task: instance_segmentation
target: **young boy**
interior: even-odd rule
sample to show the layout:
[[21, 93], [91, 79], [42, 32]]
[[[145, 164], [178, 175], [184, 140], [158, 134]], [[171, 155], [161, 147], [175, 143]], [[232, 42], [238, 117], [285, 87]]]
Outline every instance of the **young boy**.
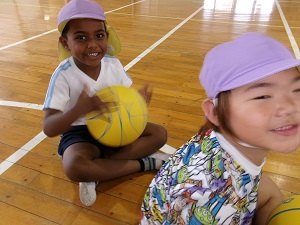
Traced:
[[271, 211], [282, 202], [281, 192], [272, 180], [261, 172], [269, 150], [284, 153], [290, 153], [300, 146], [300, 72], [296, 67], [300, 65], [300, 61], [281, 43], [270, 37], [257, 33], [246, 33], [232, 41], [216, 46], [206, 56], [199, 78], [207, 94], [207, 98], [201, 104], [207, 120], [198, 133], [182, 146], [161, 168], [151, 183], [144, 198], [141, 211], [141, 224], [194, 224], [214, 224], [266, 225]]
[[[144, 131], [140, 137], [131, 144], [118, 148], [110, 148], [99, 143], [92, 137], [87, 128], [85, 118], [85, 114], [94, 110], [104, 111], [106, 106], [95, 94], [99, 90], [107, 86], [116, 85], [131, 86], [132, 82], [118, 59], [114, 57], [120, 50], [120, 43], [116, 32], [107, 24], [103, 9], [98, 3], [87, 0], [72, 0], [61, 9], [58, 16], [58, 29], [61, 35], [59, 39], [59, 54], [61, 62], [51, 77], [44, 105], [45, 116], [43, 130], [50, 138], [61, 134], [61, 138], [58, 149], [58, 153], [62, 158], [64, 172], [71, 180], [79, 182], [80, 196], [82, 203], [88, 206], [92, 205], [96, 199], [96, 182], [112, 179], [132, 173], [160, 168], [160, 161], [147, 157], [155, 152], [166, 143], [167, 134], [165, 129], [161, 126], [148, 122]], [[151, 93], [147, 85], [139, 91], [144, 97], [149, 104]]]

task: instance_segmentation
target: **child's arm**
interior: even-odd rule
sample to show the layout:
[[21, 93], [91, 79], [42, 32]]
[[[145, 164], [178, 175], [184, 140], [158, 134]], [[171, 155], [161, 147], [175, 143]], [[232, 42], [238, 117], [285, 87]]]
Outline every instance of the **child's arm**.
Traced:
[[150, 102], [152, 95], [152, 90], [149, 84], [145, 84], [143, 88], [139, 89], [139, 93], [142, 95], [145, 100], [147, 104], [147, 106]]
[[281, 193], [278, 187], [277, 186], [267, 175], [263, 174], [259, 185], [257, 211], [255, 215], [254, 219], [252, 223], [254, 225], [267, 225], [268, 220], [271, 212], [282, 202], [283, 198]]
[[68, 111], [64, 113], [61, 111], [49, 108], [50, 109], [44, 109], [45, 113], [44, 118], [43, 131], [47, 136], [52, 137], [59, 135], [67, 131], [75, 120], [81, 116], [85, 115], [85, 114], [94, 110], [104, 111], [106, 107], [106, 104], [102, 102], [97, 96], [89, 97], [86, 91], [83, 90], [74, 107]]

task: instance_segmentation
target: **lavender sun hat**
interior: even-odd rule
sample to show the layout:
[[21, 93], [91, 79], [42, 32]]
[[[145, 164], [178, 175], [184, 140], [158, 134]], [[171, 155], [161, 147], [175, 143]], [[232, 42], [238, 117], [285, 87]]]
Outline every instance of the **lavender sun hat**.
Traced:
[[229, 42], [221, 44], [212, 49], [205, 57], [203, 66], [199, 76], [200, 82], [204, 88], [208, 97], [214, 100], [220, 92], [234, 89], [256, 81], [290, 68], [296, 67], [300, 65], [300, 60], [295, 58], [294, 54], [282, 43], [272, 38], [259, 33], [246, 33]]
[[[107, 54], [113, 56], [117, 55], [121, 50], [121, 44], [117, 34], [115, 30], [111, 27], [107, 25], [106, 21], [106, 17], [103, 9], [98, 3], [91, 0], [72, 0], [66, 4], [60, 11], [57, 18], [58, 26], [58, 30], [62, 35], [62, 32], [68, 22], [73, 19], [81, 19], [85, 18], [98, 20], [106, 22], [107, 32], [109, 33], [108, 42], [108, 47]], [[70, 52], [65, 50], [59, 41], [58, 49], [59, 55], [60, 62], [61, 61], [71, 56]]]

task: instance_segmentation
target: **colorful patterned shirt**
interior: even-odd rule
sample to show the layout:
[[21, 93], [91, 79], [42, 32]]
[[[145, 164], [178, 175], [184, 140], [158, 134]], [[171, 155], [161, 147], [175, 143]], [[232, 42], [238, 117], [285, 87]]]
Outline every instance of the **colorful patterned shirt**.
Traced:
[[168, 161], [164, 164], [152, 181], [146, 192], [142, 205], [141, 212], [141, 225], [160, 224], [188, 224], [193, 225], [236, 224], [243, 225], [250, 224], [254, 215], [256, 207], [259, 181], [261, 177], [263, 164], [259, 166], [255, 165], [237, 150], [220, 134], [210, 130], [206, 133], [205, 137], [201, 140], [199, 135], [194, 136], [171, 156]]

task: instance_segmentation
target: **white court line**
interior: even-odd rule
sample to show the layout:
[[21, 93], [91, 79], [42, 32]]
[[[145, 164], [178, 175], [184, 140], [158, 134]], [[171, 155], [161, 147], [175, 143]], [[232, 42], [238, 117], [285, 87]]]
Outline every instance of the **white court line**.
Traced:
[[126, 8], [126, 7], [134, 5], [145, 1], [146, 0], [142, 0], [134, 3], [132, 3], [128, 5], [126, 5], [122, 7], [120, 7], [116, 9], [105, 12], [105, 14], [120, 10], [121, 9]]
[[179, 24], [173, 29], [169, 32], [163, 37], [147, 49], [138, 56], [127, 65], [124, 67], [126, 71], [129, 69], [139, 61], [146, 55], [154, 49], [160, 44], [164, 41], [169, 37], [181, 27], [188, 21], [203, 9], [203, 7], [201, 7], [197, 10], [183, 21]]
[[1, 47], [0, 46], [0, 51], [14, 46], [18, 45], [23, 43], [37, 38], [42, 36], [46, 35], [55, 31], [57, 31], [57, 29], [53, 29], [53, 30], [48, 31], [38, 35], [22, 40], [8, 45]]
[[30, 103], [19, 102], [9, 101], [0, 100], [0, 105], [7, 106], [17, 107], [28, 108], [33, 109], [42, 110], [43, 106], [43, 105], [36, 104]]
[[[46, 136], [43, 132], [40, 132], [36, 137], [31, 140], [9, 157], [0, 164], [0, 175], [3, 173], [8, 169], [21, 158], [31, 150], [43, 140], [47, 137]], [[204, 7], [201, 7], [197, 10], [178, 25], [158, 41], [151, 46], [127, 65], [124, 68], [126, 71], [134, 65], [150, 52], [156, 47], [169, 37], [189, 20], [199, 12]], [[1, 105], [30, 108], [38, 109], [42, 109], [42, 105], [33, 104], [29, 103], [25, 103], [6, 101], [0, 101], [0, 105]], [[166, 144], [160, 149], [163, 151], [167, 154], [169, 154], [173, 153], [176, 149]], [[29, 39], [25, 39], [28, 40], [32, 40], [33, 38]], [[17, 44], [21, 43], [23, 42], [17, 42], [19, 43]], [[15, 45], [10, 45], [13, 46]]]
[[300, 54], [298, 46], [293, 35], [289, 25], [285, 17], [280, 5], [277, 0], [276, 1], [276, 5], [278, 10], [283, 23], [287, 34], [289, 39], [294, 52], [296, 58], [299, 59], [300, 59]]
[[9, 157], [0, 164], [0, 175], [3, 173], [26, 154], [30, 151], [42, 141], [46, 138], [46, 135], [42, 132], [41, 132], [37, 135], [23, 146]]
[[[25, 39], [22, 40], [5, 46], [1, 47], [0, 46], [0, 51], [17, 45], [24, 43], [31, 40], [35, 39], [39, 37], [44, 36], [50, 33], [57, 31], [57, 29], [53, 29], [53, 30], [48, 31], [32, 37]], [[126, 5], [110, 11], [105, 12], [105, 14], [107, 14], [124, 8], [140, 3], [146, 0], [142, 0], [140, 1]]]

